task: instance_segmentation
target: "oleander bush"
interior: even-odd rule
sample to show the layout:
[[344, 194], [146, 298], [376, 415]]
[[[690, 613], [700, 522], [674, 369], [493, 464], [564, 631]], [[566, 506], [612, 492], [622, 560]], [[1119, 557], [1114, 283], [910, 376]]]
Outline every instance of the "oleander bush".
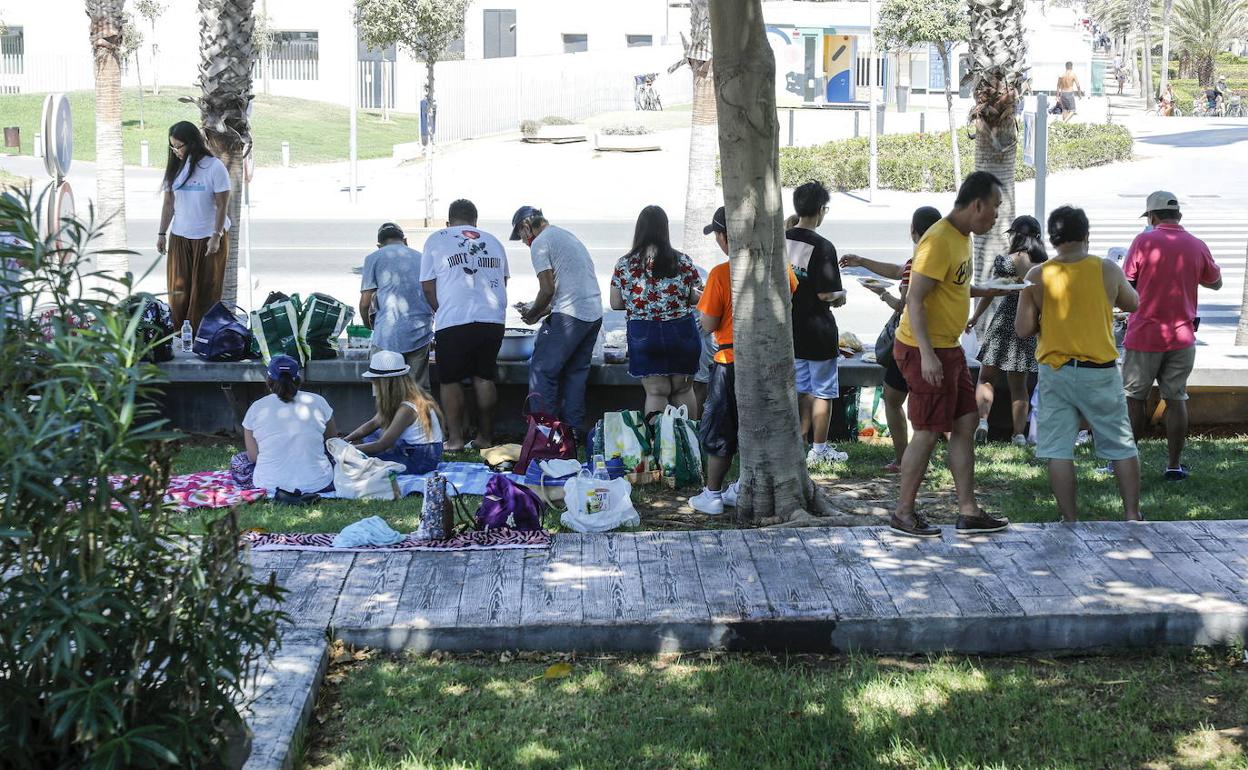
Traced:
[[[912, 192], [956, 190], [948, 131], [922, 134], [894, 134], [878, 136], [878, 183], [881, 188]], [[811, 147], [780, 147], [780, 166], [782, 185], [793, 188], [809, 180], [817, 180], [834, 189], [862, 189], [868, 187], [869, 148], [867, 139], [862, 137], [835, 141]], [[1133, 139], [1124, 127], [1113, 125], [1050, 122], [1048, 157], [1050, 171], [1085, 168], [1131, 159]], [[974, 168], [974, 142], [967, 129], [961, 129], [958, 140], [964, 173]], [[1016, 165], [1016, 178], [1022, 180], [1034, 178], [1034, 171], [1022, 163], [1021, 134]]]
[[0, 196], [0, 231], [17, 236], [17, 246], [0, 237], [0, 445], [0, 764], [9, 769], [219, 767], [247, 735], [236, 704], [259, 656], [273, 648], [282, 614], [274, 607], [282, 594], [271, 579], [254, 584], [238, 553], [239, 530], [231, 512], [208, 524], [204, 535], [192, 537], [190, 518], [176, 513], [163, 502], [174, 444], [156, 405], [159, 370], [141, 360], [146, 348], [135, 335], [141, 317], [118, 310], [118, 300], [130, 293], [131, 278], [117, 280], [86, 272], [96, 230], [91, 222], [66, 220], [53, 237], [43, 238], [38, 205], [25, 193]]

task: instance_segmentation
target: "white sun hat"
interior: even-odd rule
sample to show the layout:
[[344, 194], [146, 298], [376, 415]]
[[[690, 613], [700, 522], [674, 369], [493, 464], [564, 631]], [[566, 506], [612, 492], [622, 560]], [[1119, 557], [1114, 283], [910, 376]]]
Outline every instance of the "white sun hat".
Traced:
[[373, 354], [371, 358], [369, 368], [362, 376], [366, 378], [382, 378], [397, 377], [405, 375], [409, 372], [411, 367], [407, 365], [402, 353], [382, 350]]

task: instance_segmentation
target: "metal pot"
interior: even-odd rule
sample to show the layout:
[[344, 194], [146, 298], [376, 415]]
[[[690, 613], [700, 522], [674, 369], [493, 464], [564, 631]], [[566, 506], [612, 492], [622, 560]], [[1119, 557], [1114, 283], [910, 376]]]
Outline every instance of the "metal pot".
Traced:
[[526, 361], [532, 358], [537, 333], [535, 329], [521, 328], [507, 328], [498, 355], [498, 361]]

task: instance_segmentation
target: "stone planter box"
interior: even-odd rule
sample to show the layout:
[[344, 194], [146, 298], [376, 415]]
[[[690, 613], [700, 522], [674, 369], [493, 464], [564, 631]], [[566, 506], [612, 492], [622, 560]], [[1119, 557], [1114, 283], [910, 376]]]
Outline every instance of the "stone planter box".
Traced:
[[523, 137], [523, 141], [533, 143], [566, 143], [587, 141], [589, 131], [584, 124], [572, 124], [570, 125], [546, 125], [540, 126], [535, 134]]
[[633, 134], [629, 135], [596, 133], [595, 138], [596, 149], [603, 151], [640, 152], [649, 151], [657, 151], [662, 149], [655, 134]]

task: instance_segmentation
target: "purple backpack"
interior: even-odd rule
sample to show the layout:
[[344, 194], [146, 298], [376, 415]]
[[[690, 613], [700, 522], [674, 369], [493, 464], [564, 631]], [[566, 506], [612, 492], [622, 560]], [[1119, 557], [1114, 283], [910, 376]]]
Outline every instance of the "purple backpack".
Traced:
[[476, 514], [476, 530], [484, 530], [510, 527], [522, 531], [541, 530], [541, 520], [542, 502], [535, 492], [510, 480], [502, 474], [493, 474], [487, 484], [482, 502]]

